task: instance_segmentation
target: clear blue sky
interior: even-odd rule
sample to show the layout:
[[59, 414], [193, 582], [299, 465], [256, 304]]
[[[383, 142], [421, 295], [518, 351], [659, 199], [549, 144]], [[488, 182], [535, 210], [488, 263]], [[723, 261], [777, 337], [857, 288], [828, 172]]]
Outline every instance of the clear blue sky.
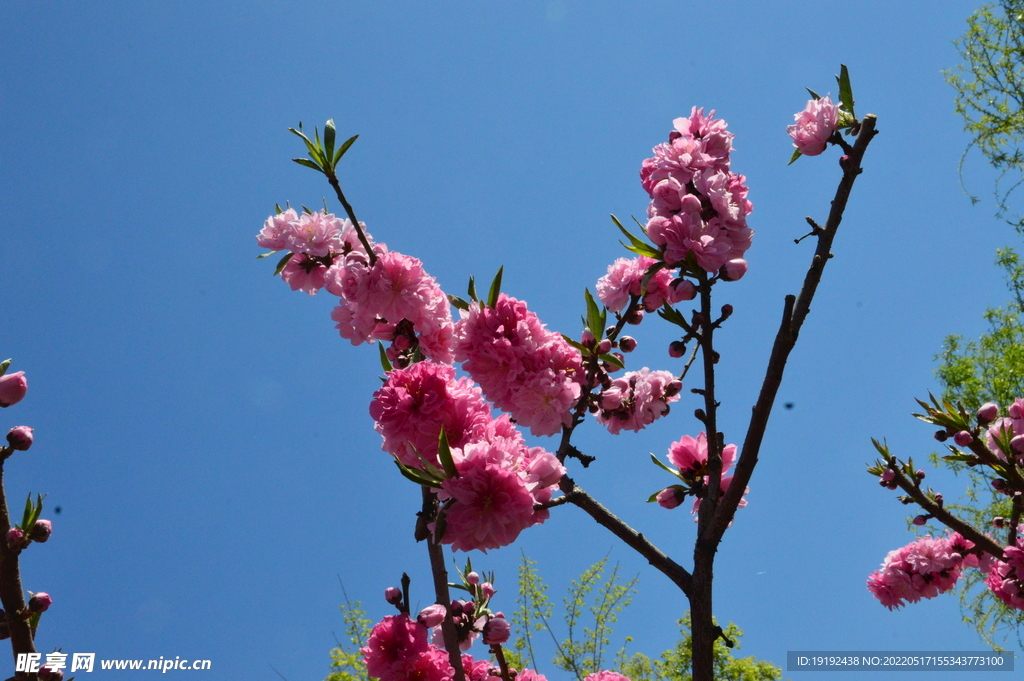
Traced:
[[[607, 215], [642, 215], [647, 201], [636, 175], [641, 161], [692, 105], [716, 109], [736, 135], [733, 169], [748, 176], [755, 236], [748, 277], [717, 294], [737, 310], [720, 335], [722, 423], [728, 442], [740, 441], [786, 294], [796, 292], [813, 247], [793, 244], [808, 214], [824, 220], [838, 174], [836, 151], [786, 167], [791, 148], [784, 129], [806, 100], [805, 86], [831, 93], [840, 62], [850, 65], [858, 111], [877, 113], [879, 129], [779, 398], [796, 406], [774, 415], [750, 493], [717, 561], [716, 613], [746, 630], [742, 652], [784, 664], [787, 649], [980, 649], [951, 596], [890, 613], [869, 596], [863, 582], [889, 551], [907, 542], [903, 507], [862, 471], [873, 455], [869, 436], [887, 437], [895, 452], [922, 458], [931, 450], [930, 429], [907, 415], [934, 384], [932, 358], [947, 333], [979, 334], [983, 309], [1007, 299], [993, 261], [995, 249], [1014, 240], [1009, 228], [992, 218], [991, 174], [979, 159], [968, 160], [965, 181], [984, 201], [973, 208], [958, 183], [957, 164], [967, 142], [940, 71], [959, 61], [952, 44], [976, 2], [917, 3], [581, 2], [10, 2], [0, 4], [0, 253], [0, 348], [31, 381], [27, 400], [1, 413], [3, 429], [24, 423], [36, 427], [36, 446], [7, 463], [6, 488], [16, 506], [29, 490], [49, 493], [54, 539], [24, 554], [25, 587], [54, 597], [38, 636], [41, 651], [94, 652], [101, 658], [209, 657], [204, 679], [276, 679], [271, 664], [290, 681], [323, 678], [336, 631], [341, 636], [339, 575], [376, 618], [388, 612], [380, 594], [408, 570], [418, 603], [429, 603], [425, 548], [410, 541], [418, 494], [382, 453], [366, 409], [379, 372], [375, 349], [350, 347], [332, 328], [329, 295], [310, 298], [273, 279], [252, 238], [276, 202], [317, 206], [330, 189], [319, 176], [288, 161], [303, 151], [286, 127], [336, 119], [340, 135], [362, 135], [343, 163], [343, 185], [375, 237], [420, 259], [447, 291], [461, 292], [469, 273], [486, 279], [503, 263], [506, 292], [525, 299], [551, 328], [576, 334], [583, 293], [622, 252]], [[561, 508], [513, 547], [474, 560], [499, 573], [497, 607], [511, 611], [519, 548], [535, 559], [555, 592], [607, 552], [641, 580], [639, 597], [617, 632], [636, 636], [635, 648], [654, 655], [672, 644], [685, 602], [670, 584], [573, 508]], [[689, 515], [643, 503], [667, 481], [646, 459], [698, 427], [689, 395], [669, 418], [640, 435], [610, 436], [588, 423], [579, 442], [599, 459], [578, 481], [687, 565], [694, 531]], [[669, 367], [667, 330], [645, 322], [633, 366]], [[951, 497], [962, 485], [937, 474], [929, 479]]]

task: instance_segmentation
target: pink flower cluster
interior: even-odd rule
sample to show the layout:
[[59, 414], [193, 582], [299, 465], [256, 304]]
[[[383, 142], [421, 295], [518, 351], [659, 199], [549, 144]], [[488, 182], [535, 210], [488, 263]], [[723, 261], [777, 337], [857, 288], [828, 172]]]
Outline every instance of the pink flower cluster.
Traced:
[[787, 132], [794, 141], [794, 145], [801, 154], [808, 156], [820, 155], [826, 148], [828, 140], [837, 129], [839, 118], [839, 106], [833, 104], [829, 96], [818, 99], [812, 99], [808, 101], [803, 111], [795, 114], [795, 124], [787, 127]]
[[444, 479], [440, 486], [439, 498], [448, 503], [443, 541], [458, 550], [498, 548], [512, 543], [523, 529], [546, 520], [550, 514], [546, 509], [535, 511], [534, 506], [549, 502], [565, 469], [555, 456], [539, 447], [529, 447], [507, 415], [495, 419], [479, 388], [468, 378], [456, 379], [452, 366], [424, 361], [403, 369], [392, 369], [370, 405], [370, 413], [384, 439], [382, 447], [410, 468], [427, 469], [421, 457], [439, 473], [438, 442], [441, 429], [445, 429], [457, 475]]
[[642, 296], [641, 302], [646, 311], [655, 311], [667, 302], [673, 304], [686, 300], [692, 300], [696, 295], [696, 288], [692, 282], [681, 278], [675, 283], [671, 271], [666, 269], [660, 269], [653, 274], [644, 289], [643, 280], [651, 267], [659, 261], [643, 255], [633, 259], [619, 258], [608, 268], [607, 274], [598, 280], [596, 288], [599, 298], [611, 312], [621, 312], [629, 303], [631, 296]]
[[[1008, 606], [1020, 610], [1024, 610], [1024, 537], [1018, 536], [1014, 546], [1009, 546], [1004, 549], [1004, 560], [990, 560], [988, 564], [980, 566], [987, 573], [985, 583], [995, 596]], [[1024, 530], [1024, 525], [1017, 527], [1018, 533]]]
[[[1024, 399], [1018, 398], [1008, 409], [1008, 417], [998, 418], [990, 423], [986, 432], [986, 442], [990, 450], [1005, 461], [1008, 455], [1016, 457], [1019, 463], [1024, 464]], [[999, 446], [998, 439], [1002, 439], [1009, 444], [1009, 453]]]
[[642, 183], [652, 200], [648, 208], [647, 236], [663, 250], [664, 261], [670, 266], [679, 265], [692, 256], [699, 267], [714, 274], [731, 262], [729, 280], [735, 280], [745, 272], [744, 254], [751, 243], [753, 231], [747, 227], [746, 216], [752, 211], [744, 176], [730, 172], [730, 162], [733, 134], [726, 131], [726, 122], [713, 119], [714, 111], [705, 116], [703, 110], [694, 107], [690, 117], [676, 119], [668, 142], [653, 148], [654, 157], [644, 160], [640, 173]]
[[880, 569], [870, 575], [867, 582], [867, 588], [881, 603], [891, 610], [902, 607], [907, 602], [914, 603], [923, 598], [932, 598], [953, 588], [961, 575], [963, 567], [979, 567], [979, 557], [968, 552], [975, 545], [956, 532], [944, 537], [933, 538], [929, 536], [920, 537], [907, 545], [888, 554]]
[[[433, 278], [426, 273], [418, 259], [388, 250], [385, 244], [372, 245], [376, 261], [373, 265], [351, 222], [323, 212], [298, 214], [291, 208], [267, 219], [256, 241], [261, 247], [277, 250], [290, 250], [293, 254], [281, 272], [282, 278], [295, 290], [302, 290], [312, 295], [322, 288], [341, 298], [341, 304], [331, 312], [342, 337], [351, 340], [353, 345], [381, 340], [393, 343], [388, 354], [393, 360], [418, 344], [424, 355], [441, 362], [450, 363], [453, 325], [448, 300]], [[365, 237], [370, 237], [361, 223]]]
[[[707, 487], [708, 481], [708, 446], [706, 433], [701, 431], [696, 438], [685, 435], [678, 441], [671, 444], [668, 453], [668, 460], [677, 467], [679, 476], [689, 484], [701, 483]], [[720, 493], [724, 494], [729, 489], [734, 475], [725, 475], [736, 462], [738, 447], [734, 444], [727, 444], [722, 451], [722, 476], [720, 482]], [[671, 509], [677, 507], [682, 501], [679, 489], [670, 486], [659, 493], [658, 502], [661, 506]], [[691, 513], [697, 514], [702, 494], [698, 494], [694, 501]], [[737, 507], [742, 508], [748, 504], [744, 496]], [[748, 487], [744, 494], [749, 492]]]
[[662, 370], [652, 371], [645, 367], [638, 372], [628, 372], [612, 381], [610, 386], [604, 389], [599, 398], [600, 409], [596, 417], [598, 422], [606, 426], [612, 434], [617, 434], [623, 429], [637, 432], [669, 412], [669, 403], [677, 401], [683, 384], [670, 372]]
[[536, 315], [529, 311], [525, 303], [501, 293], [493, 307], [477, 302], [473, 303], [455, 326], [455, 360], [464, 362], [463, 367], [480, 385], [484, 394], [501, 410], [509, 413], [520, 425], [529, 427], [533, 435], [553, 435], [571, 421], [570, 411], [580, 397], [583, 375], [581, 354], [566, 342], [560, 334], [547, 330]]

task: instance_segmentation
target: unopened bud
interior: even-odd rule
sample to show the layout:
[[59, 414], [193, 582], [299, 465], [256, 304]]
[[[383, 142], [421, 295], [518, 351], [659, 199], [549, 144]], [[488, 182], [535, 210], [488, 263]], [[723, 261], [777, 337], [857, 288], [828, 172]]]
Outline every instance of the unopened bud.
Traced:
[[992, 521], [993, 526], [998, 529], [1002, 529], [1006, 524], [1005, 518], [1001, 517], [995, 517]]
[[385, 591], [385, 599], [389, 604], [396, 605], [400, 604], [402, 600], [402, 592], [397, 587], [388, 587]]
[[1024, 435], [1017, 435], [1011, 439], [1010, 445], [1013, 450], [1019, 454], [1024, 452]]
[[470, 585], [475, 585], [479, 584], [480, 578], [477, 572], [471, 572], [466, 576], [466, 580]]
[[644, 312], [641, 308], [630, 312], [626, 317], [626, 323], [633, 325], [637, 325], [641, 323], [644, 317]]
[[998, 416], [999, 407], [995, 402], [987, 402], [978, 410], [977, 417], [979, 425], [986, 425], [995, 420]]
[[669, 509], [673, 509], [679, 506], [682, 500], [678, 494], [676, 489], [672, 487], [664, 489], [658, 493], [656, 499], [658, 504], [664, 508]]
[[723, 318], [729, 317], [733, 312], [735, 308], [730, 304], [723, 305], [721, 310]]
[[702, 408], [697, 408], [694, 412], [695, 418], [703, 422], [706, 421], [707, 417], [705, 412]]
[[664, 395], [667, 397], [672, 397], [680, 393], [682, 389], [683, 385], [681, 380], [675, 379], [667, 384], [664, 389]]
[[13, 405], [22, 400], [27, 392], [27, 382], [22, 371], [11, 374], [5, 374], [0, 377], [0, 407], [8, 407]]
[[7, 435], [7, 441], [12, 450], [25, 451], [29, 449], [33, 443], [34, 438], [33, 433], [33, 429], [27, 426], [17, 426], [9, 431]]
[[913, 524], [917, 526], [922, 526], [926, 524], [927, 518], [923, 515], [917, 515], [913, 520]]
[[61, 669], [45, 666], [39, 667], [38, 677], [39, 681], [62, 681], [64, 677], [63, 672]]
[[965, 447], [971, 444], [975, 440], [972, 434], [965, 430], [963, 430], [956, 433], [953, 438], [956, 444], [961, 447]]
[[490, 582], [484, 582], [481, 586], [481, 590], [485, 598], [489, 599], [493, 596], [496, 591]]
[[15, 527], [7, 531], [6, 539], [8, 546], [11, 550], [19, 549], [25, 547], [25, 535], [22, 529]]
[[[451, 609], [453, 615], [458, 615], [467, 612], [466, 605], [467, 607], [467, 602], [462, 600], [456, 600], [451, 603]], [[468, 612], [472, 613], [472, 605], [470, 602]]]
[[487, 645], [499, 645], [505, 643], [510, 638], [510, 627], [508, 621], [503, 618], [495, 617], [488, 620], [483, 629], [483, 642]]
[[605, 354], [611, 351], [612, 347], [612, 341], [607, 338], [600, 340], [597, 346], [597, 350], [598, 354]]
[[895, 472], [891, 469], [886, 468], [881, 475], [881, 480], [887, 483], [892, 481], [895, 477]]
[[50, 537], [52, 533], [52, 525], [51, 521], [44, 519], [40, 519], [35, 522], [29, 534], [29, 540], [44, 544]]
[[748, 263], [743, 259], [734, 259], [729, 261], [720, 269], [719, 274], [722, 279], [726, 281], [736, 281], [742, 278], [748, 270]]
[[619, 348], [625, 353], [629, 353], [636, 349], [637, 344], [637, 340], [632, 337], [628, 336], [624, 336], [619, 339]]
[[916, 475], [919, 480], [923, 480], [926, 476], [925, 470], [921, 469], [916, 470]]
[[948, 439], [948, 435], [945, 430], [937, 430], [934, 434], [933, 438], [940, 442], [944, 442]]
[[697, 294], [697, 288], [692, 282], [686, 279], [680, 278], [672, 281], [672, 287], [681, 301], [686, 301], [693, 300]]
[[1002, 478], [997, 478], [991, 481], [991, 485], [995, 490], [1000, 491], [1004, 491], [1006, 488], [1006, 483]]
[[582, 334], [581, 339], [581, 343], [585, 346], [591, 347], [596, 341], [594, 334], [589, 329], [585, 329]]
[[38, 592], [30, 598], [28, 605], [30, 611], [39, 613], [44, 612], [52, 605], [52, 598], [46, 592]]
[[446, 613], [444, 606], [440, 604], [434, 604], [423, 609], [417, 616], [417, 621], [425, 627], [430, 628], [440, 625], [444, 620]]
[[674, 358], [679, 358], [685, 355], [686, 349], [686, 345], [681, 341], [676, 340], [669, 344], [669, 355]]
[[943, 495], [940, 493], [936, 493], [934, 496], [936, 503], [940, 505], [940, 507], [943, 503]]

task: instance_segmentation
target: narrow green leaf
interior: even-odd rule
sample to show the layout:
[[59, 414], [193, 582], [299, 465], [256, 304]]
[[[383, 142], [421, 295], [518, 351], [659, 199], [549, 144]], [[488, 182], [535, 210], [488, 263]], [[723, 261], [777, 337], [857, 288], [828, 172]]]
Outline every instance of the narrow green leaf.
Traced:
[[278, 263], [272, 276], [278, 276], [295, 253], [290, 252], [283, 256]]
[[814, 91], [809, 88], [805, 88], [812, 97], [813, 99], [817, 100], [821, 99], [821, 95], [820, 95]]
[[792, 165], [802, 154], [799, 149], [794, 149], [793, 153], [787, 165]]
[[458, 472], [454, 463], [445, 428], [443, 426], [439, 435], [438, 457], [445, 473], [450, 478], [454, 478], [458, 477]]
[[842, 106], [851, 116], [855, 116], [854, 109], [854, 101], [848, 70], [846, 64], [841, 64], [841, 72], [839, 76], [836, 76], [839, 88], [839, 96]]
[[493, 307], [496, 305], [500, 292], [503, 270], [503, 266], [500, 266], [492, 282], [488, 296], [488, 306]]
[[585, 353], [590, 351], [581, 343], [575, 340], [564, 334], [561, 334], [564, 340], [573, 347], [580, 351]]
[[609, 353], [609, 354], [600, 355], [600, 359], [621, 369], [624, 368], [624, 363], [615, 356]]
[[[261, 259], [269, 257], [277, 253], [278, 251], [274, 250], [276, 251], [272, 251], [265, 253], [256, 256], [256, 259]], [[2, 375], [2, 372], [0, 372], [0, 375]]]
[[342, 145], [338, 150], [333, 160], [333, 164], [336, 165], [344, 155], [347, 151], [357, 139], [360, 135], [354, 135], [343, 143]]
[[460, 297], [448, 294], [447, 297], [451, 305], [461, 310], [469, 310], [469, 302]]
[[11, 364], [12, 360], [13, 359], [9, 358], [0, 363], [0, 376], [3, 376], [7, 371]]
[[323, 168], [312, 160], [304, 158], [293, 158], [292, 160], [297, 163], [301, 165], [318, 171], [323, 173]]
[[31, 491], [27, 498], [22, 520], [21, 527], [26, 532], [31, 528], [31, 518], [34, 507], [32, 502]]
[[601, 308], [597, 304], [588, 288], [585, 291], [585, 300], [587, 309], [586, 322], [586, 326], [594, 335], [598, 339], [603, 338], [605, 328], [602, 322]]
[[658, 250], [630, 233], [622, 224], [615, 215], [611, 215], [611, 219], [621, 232], [626, 236], [630, 243], [630, 245], [623, 244], [624, 247], [633, 252], [650, 257], [659, 258], [661, 254]]
[[336, 129], [333, 119], [329, 119], [325, 124], [324, 141], [324, 146], [327, 159], [333, 161], [336, 135]]
[[652, 453], [649, 454], [653, 462], [659, 467], [673, 475], [678, 477], [678, 472], [675, 470], [669, 467], [660, 460]]
[[673, 308], [666, 302], [662, 309], [658, 309], [658, 315], [665, 320], [686, 330], [688, 329], [688, 325], [685, 320], [684, 316], [677, 310]]
[[418, 471], [405, 466], [395, 458], [395, 462], [402, 475], [416, 484], [433, 488], [437, 488], [441, 483], [438, 481], [432, 480]]
[[468, 290], [468, 294], [471, 300], [475, 302], [479, 300], [476, 289], [475, 282], [475, 278], [471, 275], [469, 279]]
[[627, 244], [620, 240], [620, 243], [625, 249], [642, 256], [657, 258], [661, 258], [661, 252], [645, 244], [638, 246]]
[[378, 341], [379, 353], [381, 365], [384, 371], [389, 372], [393, 370], [393, 366], [387, 356], [386, 351], [384, 347], [382, 342]]

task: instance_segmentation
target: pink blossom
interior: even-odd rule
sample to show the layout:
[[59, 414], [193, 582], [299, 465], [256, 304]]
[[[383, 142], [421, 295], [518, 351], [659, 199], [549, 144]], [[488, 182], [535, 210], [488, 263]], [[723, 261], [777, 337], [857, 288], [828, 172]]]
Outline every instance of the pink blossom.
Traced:
[[502, 644], [508, 641], [511, 632], [509, 622], [502, 617], [493, 617], [488, 619], [487, 623], [483, 626], [483, 643], [486, 645]]
[[656, 271], [649, 280], [645, 290], [643, 286], [643, 280], [652, 266], [659, 261], [643, 255], [633, 259], [619, 258], [609, 267], [606, 275], [598, 280], [596, 288], [599, 298], [611, 312], [621, 312], [627, 305], [632, 295], [642, 296], [641, 301], [646, 310], [653, 311], [663, 306], [666, 302], [672, 304], [694, 297], [689, 294], [692, 283], [685, 281], [689, 286], [673, 286], [673, 276], [671, 271], [663, 268]]
[[446, 614], [446, 610], [443, 605], [435, 603], [421, 610], [417, 617], [417, 621], [422, 625], [428, 628], [438, 626], [444, 621]]
[[325, 276], [328, 269], [319, 258], [311, 258], [305, 255], [299, 254], [291, 257], [281, 272], [282, 279], [294, 290], [301, 290], [311, 295], [315, 295], [325, 284]]
[[828, 140], [837, 128], [839, 117], [839, 107], [833, 104], [829, 96], [808, 101], [803, 111], [795, 114], [795, 124], [787, 127], [787, 133], [794, 139], [794, 145], [803, 155], [812, 156], [819, 155], [825, 150]]
[[598, 671], [600, 672], [593, 673], [584, 678], [584, 681], [631, 681], [628, 677], [613, 671]]
[[382, 681], [405, 681], [408, 677], [407, 666], [417, 658], [428, 652], [427, 632], [426, 628], [414, 622], [405, 614], [386, 616], [374, 627], [366, 646], [360, 650], [363, 656], [369, 675]]
[[337, 239], [345, 225], [343, 221], [333, 215], [321, 211], [311, 213], [303, 213], [297, 220], [290, 223], [290, 228], [286, 235], [286, 247], [293, 252], [322, 257], [326, 256], [333, 251], [337, 252], [341, 250], [337, 245]]
[[967, 552], [973, 545], [956, 533], [946, 537], [933, 538], [929, 536], [921, 537], [907, 545], [888, 554], [880, 569], [868, 577], [868, 590], [884, 605], [890, 609], [900, 608], [907, 602], [916, 602], [923, 598], [932, 598], [953, 588], [961, 574]]
[[547, 330], [534, 313], [528, 310], [525, 303], [501, 293], [494, 307], [473, 303], [455, 326], [455, 358], [480, 385], [484, 393], [498, 408], [511, 414], [520, 425], [529, 427], [534, 435], [552, 435], [571, 421], [570, 412], [581, 394], [579, 382], [582, 378], [582, 357], [558, 334]]
[[597, 421], [607, 427], [612, 434], [617, 434], [623, 429], [637, 432], [669, 412], [669, 403], [679, 400], [677, 389], [674, 393], [669, 387], [677, 380], [675, 376], [667, 371], [652, 371], [645, 367], [637, 372], [629, 372], [614, 380], [611, 385], [602, 392], [599, 403], [602, 410], [597, 415]]
[[[997, 437], [1001, 438], [1004, 437], [1008, 441], [1012, 439], [1016, 433], [1013, 419], [1004, 417], [994, 420], [986, 431], [986, 443], [989, 449], [999, 457], [1005, 461], [1007, 457], [1007, 453], [1002, 450], [997, 443]], [[954, 438], [955, 442], [957, 436], [960, 436], [959, 431]]]
[[520, 670], [516, 678], [516, 681], [547, 681], [545, 676], [536, 672], [535, 670], [528, 669]]
[[27, 393], [27, 382], [24, 371], [11, 373], [0, 376], [0, 407], [9, 407], [21, 401]]
[[298, 215], [294, 209], [290, 208], [278, 214], [272, 215], [265, 221], [263, 228], [256, 238], [260, 247], [276, 251], [286, 249], [290, 235], [297, 225]]

